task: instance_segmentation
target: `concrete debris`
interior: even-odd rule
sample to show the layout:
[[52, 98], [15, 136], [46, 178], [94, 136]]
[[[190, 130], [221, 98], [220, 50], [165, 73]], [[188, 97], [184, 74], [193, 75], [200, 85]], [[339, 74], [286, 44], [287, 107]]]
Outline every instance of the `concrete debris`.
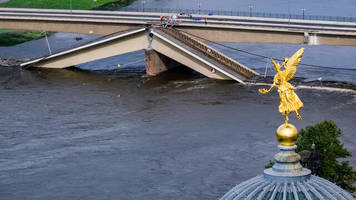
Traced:
[[20, 66], [18, 65], [22, 62], [20, 61], [15, 59], [9, 58], [11, 59], [4, 59], [0, 58], [0, 66], [5, 67]]

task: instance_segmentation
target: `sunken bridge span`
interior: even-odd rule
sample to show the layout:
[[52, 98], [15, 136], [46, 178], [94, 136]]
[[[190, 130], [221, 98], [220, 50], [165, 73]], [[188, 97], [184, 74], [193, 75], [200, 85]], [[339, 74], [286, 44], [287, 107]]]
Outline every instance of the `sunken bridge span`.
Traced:
[[206, 76], [214, 79], [233, 80], [243, 83], [246, 80], [259, 74], [240, 63], [228, 57], [211, 47], [196, 39], [187, 33], [178, 30], [174, 28], [166, 28], [151, 26], [149, 27], [129, 30], [107, 36], [98, 41], [92, 42], [82, 46], [32, 60], [21, 64], [21, 66], [26, 66], [50, 68], [64, 68], [117, 55], [139, 50], [145, 50], [146, 70], [147, 75], [153, 76], [172, 68], [182, 64]]

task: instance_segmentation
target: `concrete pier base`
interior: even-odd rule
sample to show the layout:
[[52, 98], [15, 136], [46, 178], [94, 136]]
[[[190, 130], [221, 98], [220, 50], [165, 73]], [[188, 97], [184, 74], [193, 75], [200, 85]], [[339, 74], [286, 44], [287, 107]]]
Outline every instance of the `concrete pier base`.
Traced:
[[159, 74], [163, 72], [176, 67], [182, 65], [176, 61], [156, 51], [151, 49], [152, 50], [145, 50], [146, 70], [146, 74], [149, 76], [154, 76]]

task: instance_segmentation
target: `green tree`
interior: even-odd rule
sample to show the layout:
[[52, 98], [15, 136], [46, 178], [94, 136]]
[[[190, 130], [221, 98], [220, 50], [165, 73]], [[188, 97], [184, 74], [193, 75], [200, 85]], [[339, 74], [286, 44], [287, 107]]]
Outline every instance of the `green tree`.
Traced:
[[349, 192], [354, 192], [356, 188], [352, 185], [356, 180], [356, 173], [347, 161], [338, 162], [338, 160], [352, 156], [340, 141], [339, 139], [342, 134], [342, 132], [333, 121], [322, 121], [313, 126], [308, 126], [304, 129], [300, 129], [298, 140], [296, 144], [298, 146], [295, 152], [309, 151], [308, 157], [303, 159], [302, 165], [311, 170], [313, 174], [324, 178], [338, 185]]

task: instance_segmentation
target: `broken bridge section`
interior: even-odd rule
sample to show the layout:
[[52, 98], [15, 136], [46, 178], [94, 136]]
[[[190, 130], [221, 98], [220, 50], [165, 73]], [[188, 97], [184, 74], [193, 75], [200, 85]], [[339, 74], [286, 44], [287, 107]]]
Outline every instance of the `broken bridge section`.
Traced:
[[257, 72], [226, 56], [213, 48], [194, 38], [188, 34], [172, 28], [154, 28], [150, 30], [152, 40], [148, 49], [152, 49], [184, 65], [193, 69], [210, 78], [228, 80], [235, 80], [239, 82], [244, 83], [245, 80], [259, 75]]
[[166, 29], [151, 26], [151, 27], [142, 28], [123, 32], [108, 36], [103, 39], [78, 47], [26, 62], [21, 64], [21, 66], [28, 66], [50, 68], [64, 68], [88, 62], [105, 58], [130, 52], [144, 49], [146, 54], [146, 71], [147, 75], [152, 76], [157, 75], [164, 71], [177, 66], [184, 65], [210, 78], [228, 80], [235, 80], [242, 83], [247, 79], [258, 75], [258, 73], [235, 61], [209, 46], [187, 34], [178, 30], [172, 28]]
[[147, 47], [147, 37], [145, 28], [141, 28], [139, 29], [129, 30], [113, 34], [103, 37], [103, 39], [97, 40], [81, 46], [66, 50], [58, 52], [53, 54], [29, 61], [22, 63], [21, 66], [24, 67], [33, 66], [31, 67], [54, 68], [65, 68], [77, 65], [84, 63], [102, 59], [114, 56], [144, 49]]

